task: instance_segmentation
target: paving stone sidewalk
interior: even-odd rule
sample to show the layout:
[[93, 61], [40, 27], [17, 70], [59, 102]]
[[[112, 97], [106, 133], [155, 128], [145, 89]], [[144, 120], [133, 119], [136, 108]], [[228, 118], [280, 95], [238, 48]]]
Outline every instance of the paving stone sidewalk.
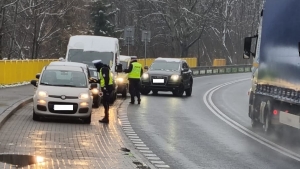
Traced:
[[[82, 168], [95, 168], [99, 169], [104, 168], [122, 169], [149, 168], [136, 165], [144, 162], [132, 154], [121, 150], [122, 148], [127, 146], [120, 132], [116, 111], [117, 107], [122, 103], [122, 100], [117, 100], [110, 112], [110, 124], [102, 124], [97, 121], [104, 116], [102, 107], [93, 111], [92, 118], [92, 123], [88, 125], [82, 124], [80, 120], [72, 120], [48, 119], [38, 122], [32, 120], [32, 103], [27, 105], [10, 117], [0, 130], [0, 153], [15, 154], [37, 155], [45, 158], [45, 162], [28, 166], [22, 168], [38, 168], [45, 169], [51, 168], [55, 169], [62, 168], [69, 168], [73, 169]], [[18, 101], [33, 95], [34, 87], [28, 86], [21, 86], [16, 88], [0, 89], [0, 103], [3, 104], [2, 109]], [[6, 169], [9, 168], [15, 168], [11, 165], [6, 163], [0, 163], [0, 168]], [[18, 93], [19, 97], [10, 95]], [[4, 96], [6, 95], [12, 99], [8, 99]]]

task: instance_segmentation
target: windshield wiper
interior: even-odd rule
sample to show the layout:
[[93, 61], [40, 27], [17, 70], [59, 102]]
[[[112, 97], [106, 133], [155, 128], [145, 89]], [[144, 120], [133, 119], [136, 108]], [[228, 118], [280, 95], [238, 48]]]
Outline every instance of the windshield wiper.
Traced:
[[53, 85], [51, 84], [42, 82], [39, 84], [44, 85]]
[[58, 86], [71, 87], [78, 87], [75, 85], [55, 85], [53, 86]]

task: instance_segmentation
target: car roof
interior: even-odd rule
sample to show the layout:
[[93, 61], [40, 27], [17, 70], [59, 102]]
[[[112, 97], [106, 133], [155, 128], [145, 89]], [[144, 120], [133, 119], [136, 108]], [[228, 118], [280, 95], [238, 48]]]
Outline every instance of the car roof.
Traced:
[[55, 66], [53, 65], [62, 66], [70, 66], [81, 67], [86, 68], [89, 66], [87, 64], [76, 62], [65, 62], [59, 61], [55, 61], [53, 62], [52, 62], [48, 65], [52, 65]]
[[173, 62], [181, 62], [182, 60], [183, 59], [173, 58], [156, 58], [155, 61], [160, 61]]
[[72, 66], [64, 65], [47, 65], [49, 66], [45, 66], [45, 70], [60, 70], [73, 71], [84, 72], [84, 69], [81, 67]]

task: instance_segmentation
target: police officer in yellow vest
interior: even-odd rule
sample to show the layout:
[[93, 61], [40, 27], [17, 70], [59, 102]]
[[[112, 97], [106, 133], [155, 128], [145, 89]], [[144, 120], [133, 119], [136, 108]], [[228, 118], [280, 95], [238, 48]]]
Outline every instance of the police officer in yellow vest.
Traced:
[[129, 86], [129, 90], [131, 97], [131, 104], [134, 104], [136, 95], [137, 99], [139, 105], [141, 100], [140, 97], [140, 79], [143, 73], [142, 65], [139, 63], [137, 61], [136, 57], [132, 57], [131, 60], [131, 62], [128, 68], [123, 71], [126, 73], [130, 73], [128, 74]]
[[105, 111], [104, 110], [105, 117], [101, 120], [99, 120], [99, 122], [104, 123], [108, 123], [109, 121], [109, 107], [111, 95], [113, 91], [113, 78], [110, 69], [108, 65], [103, 64], [101, 60], [95, 60], [93, 62], [97, 70], [98, 73], [99, 71], [100, 84], [101, 90], [103, 94], [103, 104]]

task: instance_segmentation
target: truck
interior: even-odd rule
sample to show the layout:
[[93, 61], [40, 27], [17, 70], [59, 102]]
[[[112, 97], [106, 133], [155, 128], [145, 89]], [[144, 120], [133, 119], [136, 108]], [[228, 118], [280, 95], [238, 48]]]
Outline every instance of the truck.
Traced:
[[262, 127], [265, 133], [268, 134], [275, 131], [276, 134], [283, 134], [284, 130], [294, 131], [300, 130], [300, 29], [300, 9], [300, 0], [265, 0], [263, 6], [261, 13], [259, 26], [257, 30], [257, 34], [244, 38], [244, 51], [243, 58], [246, 59], [253, 57], [252, 85], [249, 94], [249, 104], [248, 115], [251, 120], [252, 127]]
[[[65, 60], [68, 62], [76, 62], [88, 64], [90, 68], [94, 68], [92, 61], [95, 60], [101, 60], [105, 64], [107, 64], [110, 68], [114, 79], [117, 75], [117, 73], [122, 71], [122, 67], [119, 58], [120, 54], [119, 49], [119, 42], [117, 38], [107, 37], [103, 36], [81, 35], [77, 35], [70, 37], [68, 44], [66, 56]], [[114, 91], [111, 100], [111, 104], [115, 101], [117, 97], [117, 89], [118, 87], [114, 80]]]

